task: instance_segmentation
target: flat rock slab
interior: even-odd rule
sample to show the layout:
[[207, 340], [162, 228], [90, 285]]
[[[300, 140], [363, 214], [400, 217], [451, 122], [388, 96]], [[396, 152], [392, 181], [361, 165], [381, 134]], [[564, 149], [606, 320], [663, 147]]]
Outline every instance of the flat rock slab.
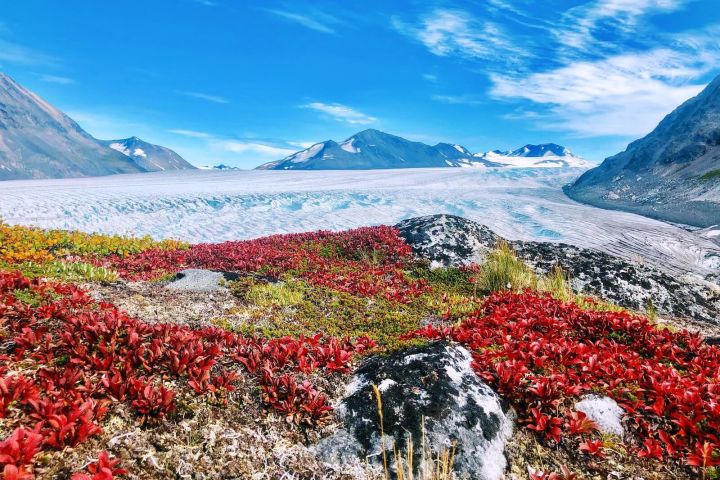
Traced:
[[177, 274], [175, 279], [164, 288], [172, 290], [198, 292], [208, 292], [221, 290], [226, 288], [220, 285], [221, 280], [225, 278], [225, 273], [200, 269], [189, 269], [181, 271]]
[[[425, 478], [418, 470], [422, 469], [422, 445], [426, 445], [437, 454], [441, 450], [450, 451], [454, 442], [456, 449], [454, 468], [457, 479], [496, 480], [502, 478], [506, 465], [504, 453], [506, 440], [511, 436], [513, 428], [512, 414], [505, 409], [498, 395], [478, 378], [471, 366], [472, 360], [470, 352], [463, 347], [443, 342], [435, 342], [426, 346], [410, 348], [387, 357], [373, 357], [365, 361], [354, 374], [345, 396], [336, 409], [336, 415], [343, 425], [342, 429], [317, 444], [314, 449], [320, 459], [332, 465], [346, 465], [348, 469], [358, 464], [382, 465], [382, 451], [384, 447], [390, 466], [389, 470], [395, 471], [393, 445], [397, 446], [400, 455], [406, 455], [406, 441], [411, 440], [414, 447], [414, 465], [416, 478]], [[384, 437], [380, 436], [380, 420], [373, 385], [381, 391]]]

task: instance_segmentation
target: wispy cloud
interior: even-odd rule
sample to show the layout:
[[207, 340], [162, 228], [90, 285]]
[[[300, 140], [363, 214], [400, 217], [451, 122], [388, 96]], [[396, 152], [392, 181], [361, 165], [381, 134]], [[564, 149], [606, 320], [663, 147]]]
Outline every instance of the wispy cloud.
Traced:
[[[715, 67], [720, 59], [720, 42], [715, 34], [704, 36], [691, 36], [678, 39], [672, 48], [658, 48], [643, 52], [618, 55], [595, 61], [578, 61], [548, 72], [536, 73], [526, 77], [517, 77], [495, 74], [490, 77], [494, 85], [490, 94], [499, 99], [522, 99], [531, 101], [541, 110], [534, 113], [542, 120], [538, 123], [542, 128], [564, 130], [587, 136], [606, 135], [636, 136], [647, 133], [668, 113], [684, 101], [698, 93], [704, 86], [698, 79]], [[690, 50], [689, 45], [693, 45], [695, 50]]]
[[267, 12], [305, 27], [319, 32], [331, 34], [337, 33], [336, 28], [343, 23], [338, 17], [322, 12], [316, 11], [299, 13], [294, 11], [270, 9]]
[[217, 6], [217, 2], [210, 0], [191, 0], [195, 3], [202, 5], [202, 6], [211, 7]]
[[228, 138], [206, 132], [188, 129], [169, 129], [168, 132], [177, 135], [198, 141], [205, 145], [207, 149], [217, 151], [228, 152], [238, 154], [253, 155], [270, 158], [278, 158], [283, 157], [295, 152], [300, 148], [306, 148], [304, 142], [297, 142], [267, 141], [262, 139], [252, 138]]
[[53, 66], [61, 63], [58, 58], [42, 53], [34, 49], [4, 39], [0, 39], [0, 61], [4, 61], [10, 63], [22, 65], [32, 65]]
[[288, 144], [289, 145], [300, 148], [305, 149], [309, 148], [317, 143], [318, 142], [309, 142], [306, 141], [302, 142], [287, 142]]
[[197, 138], [201, 139], [206, 138], [211, 138], [212, 136], [211, 134], [204, 132], [192, 130], [184, 129], [171, 129], [167, 132], [178, 135], [193, 138]]
[[213, 103], [222, 104], [227, 104], [231, 102], [224, 97], [200, 92], [188, 91], [176, 91], [177, 94], [192, 98], [198, 99], [209, 102]]
[[41, 75], [40, 80], [44, 82], [65, 85], [72, 84], [76, 82], [71, 78], [62, 76], [50, 75]]
[[504, 63], [512, 63], [531, 54], [527, 49], [519, 48], [503, 30], [501, 26], [488, 20], [479, 18], [467, 11], [437, 8], [421, 17], [418, 23], [410, 24], [398, 18], [393, 18], [392, 23], [396, 30], [420, 42], [432, 53], [439, 56], [457, 56], [473, 60], [500, 61]]
[[308, 108], [320, 112], [329, 116], [335, 120], [354, 125], [364, 125], [374, 123], [378, 119], [347, 106], [337, 103], [331, 103], [313, 102], [301, 106], [301, 108]]
[[[589, 52], [597, 50], [607, 53], [617, 53], [623, 46], [623, 42], [617, 41], [624, 35], [631, 35], [634, 41], [643, 41], [642, 36], [638, 30], [643, 29], [642, 18], [654, 14], [668, 13], [683, 7], [692, 0], [596, 0], [568, 10], [560, 19], [562, 27], [553, 31], [561, 46], [564, 53], [575, 54], [579, 52]], [[613, 38], [613, 42], [602, 39], [603, 38]]]
[[423, 78], [428, 81], [433, 83], [438, 81], [438, 79], [437, 75], [433, 74], [423, 74]]
[[477, 105], [485, 103], [483, 96], [474, 94], [450, 95], [442, 95], [438, 94], [430, 97], [435, 101], [448, 104], [461, 105]]
[[233, 153], [254, 154], [265, 157], [277, 158], [287, 156], [295, 152], [296, 150], [268, 144], [248, 141], [228, 140], [224, 140], [214, 144], [222, 149]]

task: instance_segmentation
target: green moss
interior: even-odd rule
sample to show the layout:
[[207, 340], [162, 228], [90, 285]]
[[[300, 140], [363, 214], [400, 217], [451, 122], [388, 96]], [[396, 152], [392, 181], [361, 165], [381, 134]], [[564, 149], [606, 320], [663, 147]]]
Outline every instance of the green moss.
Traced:
[[373, 339], [388, 350], [416, 343], [418, 341], [399, 341], [398, 337], [421, 328], [423, 319], [434, 313], [431, 303], [425, 295], [408, 304], [394, 303], [383, 299], [358, 297], [324, 287], [313, 286], [302, 280], [292, 278], [286, 275], [277, 284], [251, 277], [246, 277], [230, 283], [231, 291], [243, 301], [244, 305], [235, 313], [248, 320], [234, 329], [241, 333], [272, 337], [322, 334], [338, 337], [357, 337], [365, 335]]

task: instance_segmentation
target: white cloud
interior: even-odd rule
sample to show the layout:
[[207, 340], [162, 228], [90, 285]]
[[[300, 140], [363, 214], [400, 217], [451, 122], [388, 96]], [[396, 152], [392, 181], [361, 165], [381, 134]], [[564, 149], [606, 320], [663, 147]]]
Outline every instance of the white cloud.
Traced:
[[350, 107], [336, 103], [331, 103], [313, 102], [301, 106], [301, 108], [307, 108], [315, 110], [328, 115], [334, 119], [340, 121], [354, 125], [364, 125], [373, 123], [377, 121], [377, 118], [371, 116], [358, 111]]
[[261, 156], [277, 158], [286, 156], [296, 152], [295, 150], [266, 144], [246, 141], [230, 140], [223, 140], [215, 144], [215, 146], [227, 151], [234, 153], [239, 153], [244, 154], [249, 153]]
[[428, 81], [433, 82], [437, 82], [438, 80], [438, 79], [437, 75], [431, 74], [423, 74], [423, 78]]
[[342, 23], [340, 19], [332, 15], [321, 12], [302, 13], [280, 10], [268, 9], [267, 11], [272, 14], [316, 31], [324, 33], [335, 34], [336, 30], [330, 25], [337, 25]]
[[431, 97], [434, 101], [454, 105], [477, 105], [485, 103], [483, 97], [479, 95], [472, 94], [454, 95], [442, 95], [438, 94]]
[[41, 81], [49, 83], [53, 83], [65, 85], [75, 83], [73, 79], [67, 77], [51, 75], [42, 75], [40, 78]]
[[[543, 109], [539, 126], [549, 129], [567, 130], [582, 135], [612, 135], [635, 136], [647, 133], [667, 114], [684, 101], [698, 93], [705, 86], [693, 80], [713, 69], [720, 57], [720, 50], [712, 54], [707, 50], [691, 55], [683, 49], [658, 48], [647, 52], [618, 55], [596, 61], [579, 61], [557, 69], [520, 78], [498, 74], [491, 75], [493, 86], [490, 94], [497, 98], [530, 100]], [[693, 38], [697, 43], [707, 45], [707, 39]]]
[[177, 94], [192, 98], [198, 99], [213, 103], [222, 104], [227, 104], [231, 102], [223, 97], [199, 92], [187, 91], [176, 91]]
[[642, 40], [637, 30], [641, 25], [642, 17], [654, 14], [669, 13], [682, 7], [692, 0], [596, 0], [571, 9], [564, 14], [560, 21], [563, 27], [553, 30], [565, 53], [587, 52], [598, 48], [608, 53], [609, 49], [616, 52], [621, 43], [616, 41], [612, 42], [598, 40], [600, 32], [612, 32], [615, 40], [621, 35], [631, 35], [636, 40]]
[[478, 60], [502, 61], [504, 63], [511, 63], [530, 54], [527, 49], [519, 48], [503, 30], [499, 25], [488, 20], [478, 18], [466, 11], [437, 8], [422, 16], [418, 25], [410, 25], [396, 18], [393, 19], [393, 26], [400, 32], [413, 38], [421, 43], [432, 53], [439, 56], [456, 56]]
[[169, 132], [178, 135], [193, 138], [210, 138], [213, 136], [208, 133], [198, 131], [185, 129], [171, 129], [167, 131]]
[[288, 144], [289, 145], [303, 149], [305, 149], [309, 148], [317, 143], [318, 142], [306, 142], [308, 141], [295, 142], [289, 141]]

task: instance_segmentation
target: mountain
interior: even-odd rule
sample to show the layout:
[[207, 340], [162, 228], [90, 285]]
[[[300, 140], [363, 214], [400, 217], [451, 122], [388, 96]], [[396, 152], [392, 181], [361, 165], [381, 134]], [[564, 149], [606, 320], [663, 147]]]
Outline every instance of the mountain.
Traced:
[[70, 118], [4, 74], [0, 73], [0, 180], [30, 178], [42, 178], [101, 175], [116, 173], [136, 173], [144, 170], [128, 157], [105, 146], [86, 132]]
[[499, 163], [508, 166], [528, 168], [543, 167], [555, 167], [586, 168], [590, 166], [588, 162], [580, 157], [576, 156], [568, 149], [562, 146], [552, 143], [535, 145], [528, 144], [522, 147], [512, 151], [504, 151], [496, 150], [484, 153], [476, 154], [476, 157]]
[[354, 135], [340, 143], [330, 140], [322, 142], [280, 160], [261, 165], [256, 169], [294, 170], [388, 169], [397, 168], [459, 167], [464, 166], [500, 166], [491, 161], [475, 158], [468, 150], [461, 146], [442, 143], [432, 146], [419, 142], [410, 141], [400, 137], [369, 128]]
[[[0, 73], [0, 180], [39, 178], [53, 178], [95, 176], [123, 173], [138, 173], [166, 169], [193, 168], [173, 151], [134, 139], [110, 142], [118, 144], [118, 149], [111, 148], [103, 142], [94, 138], [69, 117], [4, 74]], [[119, 147], [127, 142], [127, 147]]]
[[208, 165], [198, 167], [199, 169], [204, 170], [230, 171], [238, 171], [242, 170], [241, 168], [222, 164], [212, 166]]
[[720, 76], [717, 76], [700, 94], [684, 103], [664, 118], [652, 132], [643, 138], [630, 143], [625, 151], [608, 158], [599, 166], [586, 172], [575, 182], [564, 190], [573, 199], [601, 207], [626, 210], [669, 221], [704, 227], [720, 223]]
[[105, 145], [131, 158], [131, 160], [145, 171], [155, 171], [176, 170], [192, 169], [196, 168], [182, 158], [179, 154], [168, 148], [152, 144], [133, 136], [126, 139], [116, 140], [100, 141]]

